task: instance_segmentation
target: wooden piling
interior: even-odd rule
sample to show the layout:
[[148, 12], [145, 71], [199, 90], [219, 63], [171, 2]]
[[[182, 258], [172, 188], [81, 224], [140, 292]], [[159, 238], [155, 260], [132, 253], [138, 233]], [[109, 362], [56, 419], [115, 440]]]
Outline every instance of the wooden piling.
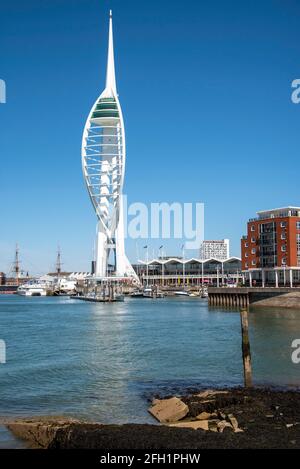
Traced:
[[245, 387], [252, 387], [252, 375], [251, 358], [250, 347], [248, 327], [248, 309], [242, 308], [240, 311], [241, 321], [242, 343], [242, 354], [243, 358], [244, 376], [244, 383]]

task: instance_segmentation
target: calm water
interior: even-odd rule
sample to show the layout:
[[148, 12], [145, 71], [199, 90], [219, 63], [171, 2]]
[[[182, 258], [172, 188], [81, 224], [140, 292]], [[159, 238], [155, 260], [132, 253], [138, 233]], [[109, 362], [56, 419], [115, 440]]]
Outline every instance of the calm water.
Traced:
[[[64, 298], [26, 298], [14, 296], [0, 298], [0, 339], [6, 340], [7, 352], [7, 363], [0, 365], [0, 417], [40, 414], [70, 415], [103, 422], [153, 422], [147, 411], [147, 399], [157, 393], [179, 392], [189, 387], [199, 386], [204, 387], [242, 384], [241, 343], [239, 313], [217, 309], [209, 310], [206, 301], [195, 298], [147, 299], [126, 299], [124, 303], [105, 304], [89, 303]], [[261, 310], [250, 314], [251, 342], [255, 383], [285, 386], [300, 386], [300, 366], [291, 362], [291, 341], [300, 337], [300, 311]]]

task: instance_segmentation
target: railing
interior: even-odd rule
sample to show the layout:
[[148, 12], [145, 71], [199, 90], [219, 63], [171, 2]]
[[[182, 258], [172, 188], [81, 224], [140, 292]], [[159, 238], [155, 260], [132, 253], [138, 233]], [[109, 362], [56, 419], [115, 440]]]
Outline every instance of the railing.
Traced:
[[252, 218], [249, 219], [249, 222], [253, 222], [258, 221], [280, 218], [297, 217], [299, 216], [299, 211], [290, 211], [280, 214], [276, 214], [263, 215], [258, 217]]

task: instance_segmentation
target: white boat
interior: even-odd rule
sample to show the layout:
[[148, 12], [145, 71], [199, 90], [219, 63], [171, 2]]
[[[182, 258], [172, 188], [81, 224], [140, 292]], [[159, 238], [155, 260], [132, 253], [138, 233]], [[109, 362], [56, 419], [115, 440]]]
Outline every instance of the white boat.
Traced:
[[134, 298], [138, 298], [143, 297], [143, 291], [141, 290], [137, 290], [133, 291], [130, 295], [130, 297]]
[[144, 287], [143, 293], [143, 297], [148, 298], [152, 298], [153, 296], [152, 288], [148, 287], [146, 287], [145, 289]]
[[60, 278], [61, 277], [57, 278], [53, 286], [53, 293], [58, 296], [61, 295], [71, 295], [75, 293], [76, 292], [76, 288], [77, 280], [73, 279], [69, 279], [64, 277]]
[[17, 292], [18, 295], [27, 296], [46, 296], [47, 294], [47, 289], [46, 285], [44, 285], [38, 282], [28, 282], [18, 287]]
[[185, 291], [176, 291], [173, 293], [177, 296], [189, 296], [189, 293]]
[[121, 302], [125, 301], [124, 300], [124, 296], [121, 292], [120, 294], [116, 294], [114, 298], [114, 301]]

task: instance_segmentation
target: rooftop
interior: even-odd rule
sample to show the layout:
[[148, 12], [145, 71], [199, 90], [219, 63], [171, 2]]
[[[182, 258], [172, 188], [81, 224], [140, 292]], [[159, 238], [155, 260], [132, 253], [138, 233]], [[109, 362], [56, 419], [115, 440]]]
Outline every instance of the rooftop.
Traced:
[[288, 207], [277, 208], [268, 210], [260, 211], [257, 212], [258, 217], [254, 218], [250, 218], [249, 222], [253, 221], [265, 219], [278, 218], [282, 218], [296, 216], [300, 217], [300, 207], [290, 206], [286, 206]]
[[300, 211], [300, 207], [292, 206], [286, 206], [288, 207], [284, 207], [272, 209], [260, 211], [257, 212], [258, 215], [261, 214], [269, 213], [280, 212], [296, 211]]
[[138, 260], [139, 265], [140, 264], [149, 265], [154, 263], [163, 265], [161, 264], [177, 263], [181, 264], [196, 263], [201, 264], [212, 263], [225, 264], [235, 262], [239, 262], [242, 260], [238, 257], [233, 256], [223, 260], [215, 258], [203, 259], [194, 258], [186, 259], [181, 258], [177, 257], [171, 258], [167, 258], [161, 259], [163, 258], [154, 259], [147, 261], [142, 260]]
[[205, 240], [204, 239], [203, 244], [206, 243], [225, 243], [229, 240], [227, 239], [224, 239], [220, 240]]

